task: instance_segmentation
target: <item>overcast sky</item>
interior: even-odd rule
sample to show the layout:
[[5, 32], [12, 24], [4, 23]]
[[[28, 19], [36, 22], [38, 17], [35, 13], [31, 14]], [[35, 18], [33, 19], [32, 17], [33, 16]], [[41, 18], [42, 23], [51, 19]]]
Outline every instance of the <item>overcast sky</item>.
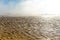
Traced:
[[34, 16], [38, 15], [36, 16], [45, 15], [49, 15], [47, 16], [56, 15], [60, 15], [60, 0], [0, 0], [0, 15], [13, 16]]

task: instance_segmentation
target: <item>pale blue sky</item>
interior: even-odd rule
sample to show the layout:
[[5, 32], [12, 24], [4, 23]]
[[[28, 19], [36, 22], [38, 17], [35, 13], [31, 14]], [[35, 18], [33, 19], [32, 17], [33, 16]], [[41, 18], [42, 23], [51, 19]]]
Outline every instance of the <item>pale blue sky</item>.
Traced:
[[14, 12], [17, 8], [16, 5], [17, 7], [18, 3], [19, 5], [22, 0], [0, 0], [0, 15], [9, 15], [5, 13], [10, 13]]
[[16, 4], [22, 1], [23, 0], [0, 0], [0, 2], [4, 4], [4, 5], [8, 5], [9, 3]]

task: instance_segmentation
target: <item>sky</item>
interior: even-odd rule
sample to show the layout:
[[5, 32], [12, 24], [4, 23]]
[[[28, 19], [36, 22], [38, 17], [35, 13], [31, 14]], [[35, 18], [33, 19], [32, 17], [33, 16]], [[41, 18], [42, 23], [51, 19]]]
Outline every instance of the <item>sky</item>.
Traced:
[[0, 15], [9, 16], [39, 16], [41, 15], [45, 17], [51, 16], [49, 17], [55, 16], [59, 16], [60, 14], [60, 0], [0, 0]]

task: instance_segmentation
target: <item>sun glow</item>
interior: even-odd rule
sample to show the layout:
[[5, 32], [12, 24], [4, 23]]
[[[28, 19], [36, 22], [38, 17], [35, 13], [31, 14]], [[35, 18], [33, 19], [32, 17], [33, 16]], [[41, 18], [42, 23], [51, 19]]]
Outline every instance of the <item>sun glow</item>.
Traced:
[[56, 16], [60, 15], [60, 0], [27, 0], [23, 2], [22, 3], [22, 10], [21, 11], [27, 14], [30, 14], [35, 16], [36, 14], [38, 16], [43, 15], [47, 17], [50, 16]]

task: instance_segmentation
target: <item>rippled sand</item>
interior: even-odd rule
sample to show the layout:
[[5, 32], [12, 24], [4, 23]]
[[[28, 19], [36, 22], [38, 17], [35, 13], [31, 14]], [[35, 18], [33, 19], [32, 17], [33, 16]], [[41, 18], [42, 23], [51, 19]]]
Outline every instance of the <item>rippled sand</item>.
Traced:
[[0, 40], [60, 40], [60, 20], [53, 19], [45, 20], [45, 18], [39, 17], [0, 17]]

